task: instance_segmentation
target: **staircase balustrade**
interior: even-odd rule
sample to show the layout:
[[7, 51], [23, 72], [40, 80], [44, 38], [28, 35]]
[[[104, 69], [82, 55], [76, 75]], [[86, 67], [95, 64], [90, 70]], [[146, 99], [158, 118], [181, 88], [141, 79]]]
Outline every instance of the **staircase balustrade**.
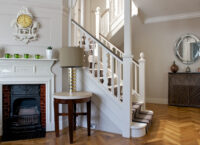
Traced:
[[[118, 100], [123, 101], [123, 87], [129, 85], [127, 84], [123, 84], [123, 71], [123, 59], [124, 52], [115, 46], [110, 42], [103, 36], [99, 34], [99, 39], [98, 39], [73, 20], [72, 19], [72, 23], [75, 31], [74, 36], [75, 40], [74, 41], [74, 46], [81, 46], [86, 51], [88, 55], [88, 60], [90, 64], [89, 69], [89, 70], [92, 74], [97, 80], [99, 82], [115, 96]], [[134, 95], [134, 97], [133, 101], [138, 102], [142, 102], [144, 103], [143, 110], [145, 109], [145, 63], [144, 54], [142, 53], [141, 52], [139, 61], [132, 60], [131, 64], [129, 65], [132, 65], [132, 71], [131, 76], [129, 76], [133, 83], [132, 86], [132, 95]], [[95, 51], [97, 52], [99, 53], [95, 53]]]
[[[82, 45], [87, 52], [89, 56], [88, 58], [89, 64], [90, 62], [89, 70], [92, 74], [97, 80], [98, 82], [103, 83], [103, 86], [115, 96], [118, 100], [123, 101], [122, 95], [123, 85], [122, 87], [123, 81], [122, 74], [123, 72], [122, 67], [123, 63], [122, 59], [108, 48], [100, 41], [91, 34], [76, 22], [72, 19], [72, 23], [76, 33], [74, 33], [74, 37], [76, 37], [76, 39], [74, 42], [74, 46], [78, 46]], [[99, 53], [95, 54], [95, 52], [96, 51]], [[82, 41], [84, 37], [84, 42], [82, 42]], [[114, 71], [112, 70], [116, 70], [116, 72]], [[114, 64], [116, 63], [117, 65]]]

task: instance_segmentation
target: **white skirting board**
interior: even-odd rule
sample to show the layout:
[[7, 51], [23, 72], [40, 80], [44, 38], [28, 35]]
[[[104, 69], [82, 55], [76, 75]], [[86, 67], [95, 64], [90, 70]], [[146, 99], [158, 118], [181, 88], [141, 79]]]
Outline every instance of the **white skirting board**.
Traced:
[[168, 104], [168, 98], [148, 98], [147, 96], [146, 101], [146, 103], [150, 103], [161, 104]]

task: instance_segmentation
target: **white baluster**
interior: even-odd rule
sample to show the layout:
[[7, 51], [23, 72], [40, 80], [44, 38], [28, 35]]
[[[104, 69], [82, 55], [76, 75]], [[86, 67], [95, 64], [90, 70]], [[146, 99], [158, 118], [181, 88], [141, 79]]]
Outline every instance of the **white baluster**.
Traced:
[[120, 101], [121, 96], [120, 98], [121, 92], [120, 94], [121, 90], [120, 92], [121, 80], [121, 64], [118, 60], [117, 62], [117, 97]]
[[79, 40], [80, 44], [80, 47], [83, 48], [83, 47], [82, 41], [83, 33], [80, 29], [80, 40], [79, 38], [80, 42]]
[[85, 50], [88, 51], [90, 50], [90, 46], [89, 37], [86, 33], [85, 38]]
[[137, 65], [134, 64], [135, 66], [134, 70], [135, 68], [135, 90], [137, 93], [137, 84], [138, 86], [137, 81], [138, 83], [137, 78]]
[[108, 68], [108, 59], [107, 52], [104, 48], [103, 53], [103, 59], [102, 57], [103, 61], [103, 75], [104, 83], [103, 83], [107, 88], [108, 84], [108, 77], [107, 76], [108, 72], [107, 74]]
[[95, 55], [94, 50], [94, 48], [95, 50], [94, 45], [92, 45], [92, 73], [94, 77], [95, 75]]
[[114, 94], [114, 78], [115, 80], [114, 75], [114, 59], [111, 55], [111, 75], [112, 73], [111, 85], [112, 89], [111, 87], [112, 94]]
[[144, 103], [143, 107], [142, 108], [144, 111], [146, 107], [145, 104], [146, 103], [145, 96], [145, 64], [144, 53], [140, 53], [139, 66], [139, 93], [141, 96]]
[[[100, 47], [98, 47], [98, 51], [97, 62], [97, 76], [99, 82], [100, 80], [100, 62], [101, 64], [100, 59]], [[98, 45], [98, 44], [97, 43], [97, 45]]]

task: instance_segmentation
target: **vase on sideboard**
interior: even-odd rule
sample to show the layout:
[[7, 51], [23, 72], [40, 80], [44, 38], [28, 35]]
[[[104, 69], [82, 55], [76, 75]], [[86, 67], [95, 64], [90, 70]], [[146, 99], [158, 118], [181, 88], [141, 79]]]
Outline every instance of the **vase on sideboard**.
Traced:
[[176, 65], [175, 60], [170, 68], [171, 70], [171, 72], [176, 73], [179, 69], [180, 68]]

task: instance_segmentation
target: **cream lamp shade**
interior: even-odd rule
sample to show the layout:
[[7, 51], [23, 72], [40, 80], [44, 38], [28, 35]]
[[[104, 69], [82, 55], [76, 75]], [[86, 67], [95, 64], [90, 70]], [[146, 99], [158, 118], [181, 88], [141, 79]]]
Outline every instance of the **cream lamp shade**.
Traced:
[[60, 51], [60, 63], [61, 67], [69, 67], [67, 68], [82, 67], [83, 65], [83, 49], [79, 47], [67, 47], [65, 48], [61, 48]]

